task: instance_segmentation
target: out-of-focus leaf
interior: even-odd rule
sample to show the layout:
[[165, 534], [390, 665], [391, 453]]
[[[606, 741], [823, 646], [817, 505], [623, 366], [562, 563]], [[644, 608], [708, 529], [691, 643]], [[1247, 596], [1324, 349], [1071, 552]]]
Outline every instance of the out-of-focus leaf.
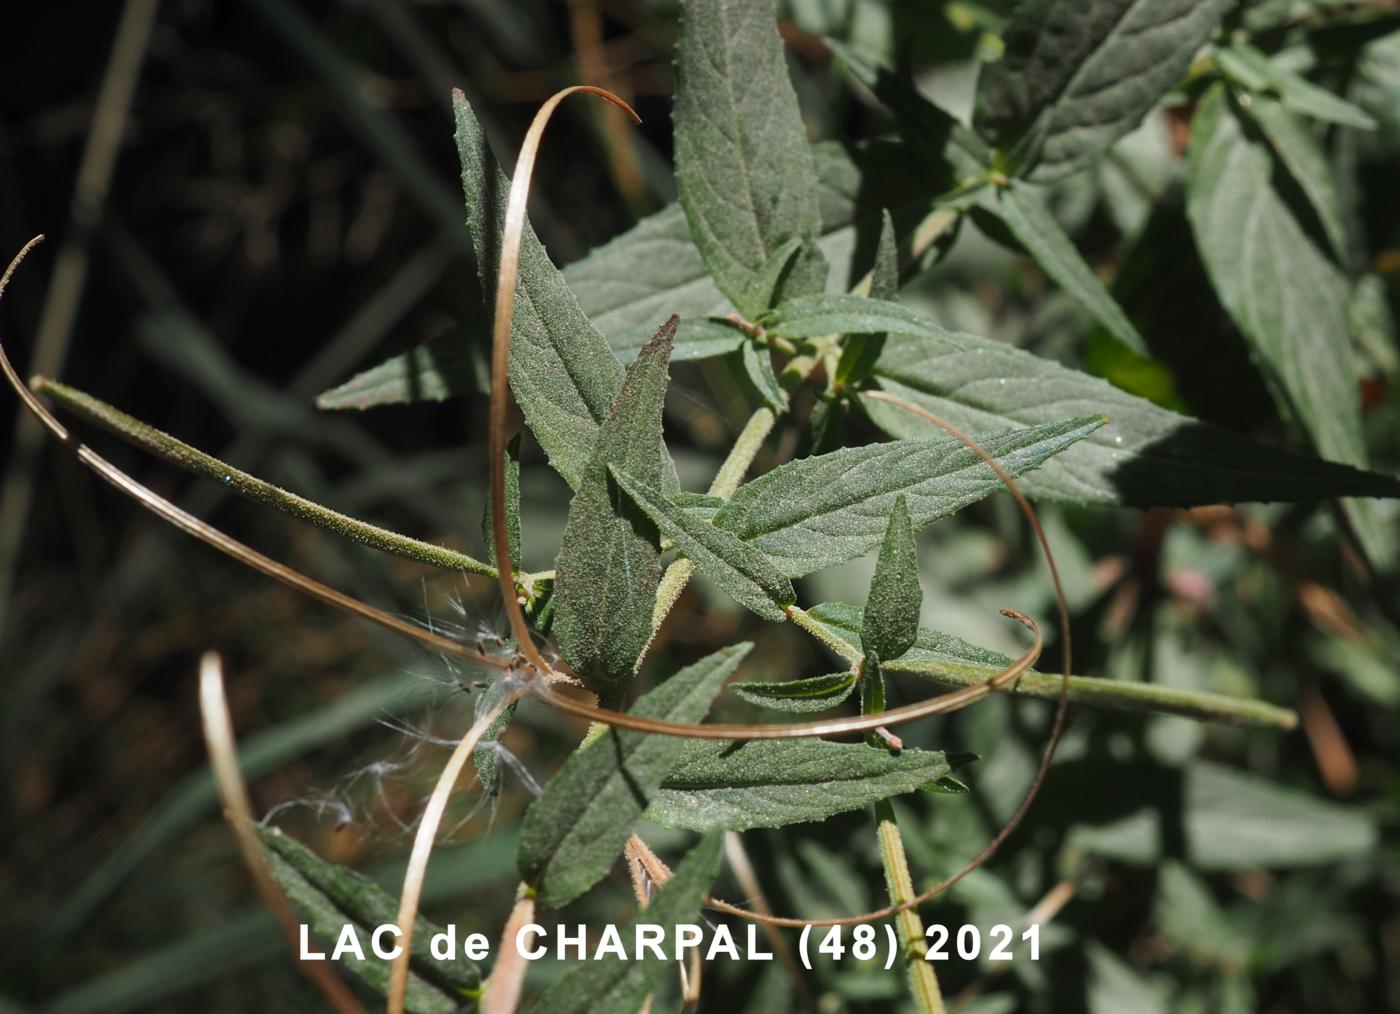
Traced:
[[1130, 1010], [1136, 1014], [1167, 1014], [1168, 1008], [1165, 997], [1160, 989], [1099, 943], [1090, 941], [1086, 950], [1089, 962], [1090, 978], [1087, 991], [1089, 1014], [1121, 1014]]
[[[326, 860], [276, 828], [258, 827], [259, 834], [277, 862], [272, 868], [279, 882], [299, 906], [314, 916], [322, 916], [328, 903], [336, 917], [330, 922], [311, 927], [329, 950], [334, 944], [344, 924], [352, 922], [357, 926], [365, 952], [370, 955], [368, 935], [375, 927], [395, 923], [400, 901], [371, 880], [347, 868]], [[464, 957], [435, 958], [430, 951], [431, 939], [441, 928], [420, 916], [415, 920], [411, 951], [411, 970], [432, 986], [451, 992], [458, 1006], [481, 985], [480, 968]], [[381, 993], [387, 981], [388, 962], [370, 958], [374, 968], [358, 972]], [[321, 898], [309, 898], [305, 886], [320, 894]]]
[[634, 665], [651, 636], [651, 613], [660, 575], [660, 556], [654, 532], [649, 523], [638, 524], [614, 507], [609, 466], [616, 466], [654, 488], [660, 488], [663, 472], [662, 408], [668, 381], [669, 350], [676, 322], [672, 317], [627, 369], [626, 378], [610, 415], [599, 430], [596, 445], [570, 507], [556, 566], [554, 631], [565, 659], [579, 673], [615, 683], [630, 677]]
[[[264, 833], [265, 843], [273, 836], [281, 839], [266, 855], [269, 870], [302, 920], [310, 927], [311, 933], [323, 943], [323, 953], [330, 954], [347, 926], [353, 926], [364, 957], [347, 950], [336, 961], [382, 996], [388, 993], [391, 963], [372, 954], [369, 935], [376, 926], [394, 923], [398, 903], [378, 887], [295, 846], [277, 830]], [[420, 918], [415, 922], [413, 952], [404, 1008], [418, 1014], [453, 1014], [469, 1002], [463, 989], [475, 989], [479, 983], [479, 972], [466, 961], [443, 965], [455, 979], [467, 974], [469, 986], [448, 987], [424, 977], [425, 970], [436, 964], [428, 950], [428, 941], [440, 928]], [[364, 922], [362, 914], [372, 911], [384, 913], [378, 921]], [[393, 947], [394, 939], [385, 942]]]
[[745, 682], [732, 684], [729, 689], [742, 699], [758, 706], [791, 713], [808, 713], [826, 710], [845, 701], [853, 691], [858, 679], [855, 673], [848, 671], [813, 677], [779, 682]]
[[[839, 359], [836, 372], [836, 384], [857, 385], [868, 377], [883, 350], [885, 337], [883, 333], [863, 334], [847, 334]], [[887, 211], [882, 214], [882, 224], [873, 267], [871, 271], [868, 295], [872, 298], [892, 302], [898, 290], [898, 251], [892, 218]]]
[[421, 401], [441, 401], [467, 394], [489, 394], [489, 365], [479, 342], [489, 331], [484, 312], [478, 309], [465, 320], [404, 353], [394, 356], [316, 397], [316, 406], [324, 410], [359, 409]]
[[[1104, 412], [1109, 424], [1020, 480], [1029, 495], [1073, 503], [1139, 506], [1185, 506], [1253, 501], [1297, 502], [1336, 496], [1400, 496], [1400, 480], [1269, 446], [1159, 407], [1098, 379], [999, 342], [945, 331], [939, 342], [891, 335], [875, 373], [884, 389], [931, 411], [966, 431], [1045, 422], [1070, 412]], [[894, 438], [924, 438], [943, 431], [895, 405], [864, 398], [861, 403], [874, 422]]]
[[795, 602], [796, 596], [789, 579], [779, 572], [763, 553], [733, 535], [696, 516], [629, 476], [614, 469], [612, 475], [619, 486], [697, 568], [739, 602], [770, 622], [783, 622], [786, 618], [784, 608]]
[[[758, 548], [788, 577], [799, 577], [862, 555], [879, 545], [897, 496], [906, 495], [914, 530], [919, 529], [993, 493], [1002, 486], [998, 478], [977, 455], [953, 437], [938, 440], [893, 442], [843, 449], [787, 463], [739, 487], [715, 516], [714, 524]], [[1030, 470], [1103, 425], [1102, 416], [1086, 416], [1030, 428], [978, 435], [975, 439], [1014, 477]]]
[[646, 811], [646, 819], [665, 826], [700, 831], [741, 830], [820, 820], [896, 795], [922, 789], [940, 792], [959, 790], [943, 783], [955, 768], [972, 760], [971, 754], [948, 757], [942, 752], [907, 749], [898, 753], [870, 749], [867, 745], [791, 739], [740, 742], [717, 741], [692, 744], [665, 778]]
[[1365, 810], [1324, 801], [1253, 775], [1197, 760], [1181, 771], [1178, 797], [1156, 785], [1147, 806], [1106, 824], [1077, 826], [1069, 833], [1068, 846], [1126, 862], [1154, 863], [1180, 843], [1187, 861], [1198, 870], [1230, 870], [1317, 865], [1368, 856], [1378, 844], [1375, 818]]
[[559, 1014], [602, 1012], [621, 1014], [634, 1014], [674, 967], [674, 961], [659, 959], [649, 950], [642, 954], [632, 954], [633, 925], [647, 924], [668, 928], [684, 923], [695, 923], [699, 917], [701, 905], [718, 872], [723, 837], [715, 833], [706, 837], [688, 853], [675, 868], [670, 879], [651, 900], [619, 933], [632, 960], [609, 953], [597, 960], [586, 961], [545, 992], [536, 1005], [537, 1009]]
[[1030, 0], [1019, 5], [1005, 32], [1005, 57], [984, 67], [977, 88], [974, 125], [980, 134], [1003, 148], [1016, 148], [1018, 172], [1046, 179], [1067, 175], [1103, 151], [1133, 127], [1185, 73], [1191, 60], [1229, 8], [1228, 0], [1043, 0]]
[[1013, 181], [1010, 185], [984, 190], [980, 206], [1000, 219], [1047, 275], [1060, 285], [1071, 298], [1096, 319], [1115, 337], [1133, 351], [1146, 355], [1147, 349], [1142, 337], [1103, 283], [1084, 260], [1075, 246], [1037, 194], [1023, 184]]
[[[522, 878], [537, 889], [542, 904], [558, 908], [578, 897], [603, 878], [619, 856], [633, 825], [690, 742], [670, 736], [654, 736], [612, 728], [569, 758], [526, 811], [521, 825], [518, 860]], [[681, 671], [641, 698], [628, 710], [631, 714], [684, 722], [696, 722], [703, 718], [717, 692], [752, 646], [740, 643], [715, 653]]]
[[1376, 130], [1377, 122], [1365, 110], [1317, 85], [1245, 42], [1237, 41], [1217, 51], [1216, 58], [1222, 69], [1235, 80], [1252, 89], [1267, 89], [1276, 93], [1284, 106], [1297, 113], [1325, 121], [1366, 130]]
[[1268, 147], [1245, 130], [1223, 86], [1215, 85], [1202, 101], [1194, 119], [1189, 154], [1187, 209], [1200, 253], [1225, 308], [1284, 392], [1288, 404], [1311, 435], [1322, 456], [1362, 467], [1367, 460], [1361, 434], [1354, 362], [1350, 346], [1347, 287], [1341, 273], [1315, 246], [1272, 184], [1274, 162]]
[[750, 340], [741, 346], [741, 362], [745, 373], [766, 406], [777, 415], [787, 412], [788, 403], [787, 397], [773, 369], [770, 351], [765, 347], [760, 347]]
[[683, 7], [676, 62], [677, 80], [674, 106], [676, 179], [691, 235], [716, 283], [747, 316], [767, 308], [753, 303], [753, 280], [787, 241], [808, 244], [789, 269], [781, 290], [787, 296], [824, 289], [828, 267], [814, 243], [821, 224], [814, 169], [797, 100], [790, 82], [772, 0], [689, 0]]

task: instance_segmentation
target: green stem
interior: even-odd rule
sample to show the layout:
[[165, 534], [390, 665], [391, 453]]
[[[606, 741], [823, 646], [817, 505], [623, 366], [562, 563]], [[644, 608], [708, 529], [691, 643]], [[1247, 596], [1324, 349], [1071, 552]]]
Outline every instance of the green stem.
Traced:
[[[775, 424], [775, 414], [767, 408], [759, 408], [751, 415], [715, 476], [708, 491], [709, 495], [728, 499], [738, 487], [760, 448]], [[678, 600], [694, 571], [693, 562], [684, 557], [673, 560], [663, 575], [656, 594], [652, 620], [653, 636]]]
[[787, 608], [788, 618], [797, 626], [810, 634], [821, 643], [857, 671], [863, 662], [863, 655], [853, 644], [838, 635], [828, 626], [814, 619], [798, 606], [794, 605]]
[[458, 551], [412, 538], [335, 511], [237, 469], [81, 391], [39, 376], [31, 382], [34, 389], [67, 409], [135, 445], [193, 473], [221, 483], [241, 495], [356, 542], [415, 561], [445, 569], [496, 577], [496, 569]]
[[[896, 917], [912, 994], [918, 1009], [925, 1014], [944, 1014], [945, 1008], [939, 985], [931, 962], [925, 960], [926, 951], [925, 930], [917, 908], [911, 907], [900, 912]], [[878, 838], [890, 901], [898, 904], [916, 896], [900, 832], [891, 803], [887, 798], [875, 804]]]
[[[1296, 727], [1298, 719], [1294, 711], [1258, 700], [1175, 688], [1149, 683], [1130, 682], [1094, 677], [1071, 676], [1069, 680], [1069, 699], [1072, 704], [1084, 704], [1130, 711], [1172, 714], [1198, 720], [1247, 727], [1267, 727], [1289, 730]], [[985, 682], [991, 670], [976, 666], [945, 663], [895, 660], [882, 665], [886, 672], [909, 672], [952, 686], [963, 687]], [[1030, 672], [1022, 675], [1002, 692], [1054, 701], [1060, 697], [1062, 676]]]

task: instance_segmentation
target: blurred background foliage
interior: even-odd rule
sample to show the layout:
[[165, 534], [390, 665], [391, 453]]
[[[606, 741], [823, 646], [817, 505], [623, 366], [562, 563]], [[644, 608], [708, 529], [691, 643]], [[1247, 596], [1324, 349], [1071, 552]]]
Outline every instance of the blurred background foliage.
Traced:
[[[437, 333], [478, 305], [450, 138], [449, 89], [461, 87], [505, 159], [540, 101], [569, 82], [605, 84], [635, 102], [645, 124], [634, 130], [596, 104], [565, 105], [547, 141], [531, 204], [532, 221], [557, 262], [567, 263], [674, 199], [669, 116], [676, 7], [661, 0], [128, 1], [10, 11], [0, 45], [0, 247], [11, 252], [40, 230], [50, 235], [7, 294], [3, 327], [21, 372], [42, 368], [249, 471], [351, 513], [477, 552], [484, 491], [484, 399], [396, 407], [365, 414], [318, 414], [311, 398], [358, 369]], [[1393, 603], [1368, 586], [1324, 505], [1163, 511], [1045, 509], [1073, 607], [1079, 672], [1251, 695], [1298, 708], [1302, 726], [1290, 735], [1080, 709], [1032, 817], [992, 862], [924, 911], [927, 923], [1044, 922], [1042, 960], [940, 965], [945, 992], [962, 1011], [1371, 1011], [1400, 1007], [1400, 858], [1392, 836], [1400, 816], [1400, 640]], [[449, 665], [244, 572], [119, 499], [55, 447], [24, 438], [7, 404], [0, 538], [0, 754], [3, 758], [0, 1006], [68, 1011], [289, 1009], [315, 1005], [250, 891], [207, 778], [192, 678], [200, 651], [221, 649], [255, 803], [322, 855], [395, 881], [415, 814], [467, 710]], [[1181, 184], [1192, 97], [1177, 93], [1096, 166], [1051, 191], [1053, 209], [1146, 337], [1153, 361], [1128, 354], [1019, 252], [966, 223], [950, 256], [910, 280], [900, 297], [946, 325], [1022, 345], [1234, 430], [1296, 446], [1207, 282], [1185, 219]], [[1378, 119], [1374, 133], [1334, 126], [1326, 134], [1353, 240], [1352, 269], [1371, 278], [1357, 353], [1373, 467], [1400, 466], [1396, 341], [1388, 319], [1400, 293], [1400, 14], [1392, 4], [1270, 2], [1237, 12], [1233, 23]], [[811, 138], [854, 140], [887, 132], [885, 115], [834, 66], [824, 35], [911, 70], [927, 95], [966, 117], [979, 61], [998, 57], [1008, 3], [792, 0], [781, 25]], [[479, 638], [502, 630], [489, 581], [455, 579], [345, 545], [94, 435], [93, 442], [143, 481], [251, 544], [365, 599]], [[931, 884], [974, 854], [1019, 801], [1051, 713], [1042, 702], [993, 699], [962, 715], [910, 728], [906, 743], [979, 752], [966, 795], [896, 800], [916, 877]], [[573, 748], [579, 729], [538, 707], [525, 707], [504, 741], [514, 756], [495, 794], [463, 793], [454, 840], [433, 859], [428, 914], [495, 937], [513, 899], [513, 827], [530, 791]], [[1020, 650], [996, 607], [1051, 614], [1049, 583], [1010, 500], [1001, 495], [935, 526], [921, 538], [925, 623], [993, 648]], [[775, 908], [818, 918], [880, 903], [879, 860], [867, 821], [858, 814], [749, 841]], [[685, 487], [702, 488], [751, 407], [743, 380], [724, 360], [676, 365], [665, 423]], [[669, 621], [649, 667], [663, 672], [756, 629], [753, 616], [698, 582]], [[807, 978], [823, 1010], [888, 1010], [908, 1001], [903, 977], [849, 960]], [[526, 444], [525, 565], [549, 567], [563, 523], [567, 489]], [[801, 1003], [779, 966], [718, 965], [707, 973], [706, 995], [765, 1012]], [[811, 644], [782, 627], [764, 632], [749, 678], [781, 678], [827, 671]], [[866, 559], [805, 580], [803, 601], [860, 600], [874, 564]], [[565, 914], [591, 921], [626, 919], [631, 903], [621, 873]], [[759, 471], [797, 452], [800, 428], [788, 419], [757, 463]], [[561, 973], [552, 961], [531, 969], [534, 986]], [[894, 705], [928, 691], [895, 681]]]

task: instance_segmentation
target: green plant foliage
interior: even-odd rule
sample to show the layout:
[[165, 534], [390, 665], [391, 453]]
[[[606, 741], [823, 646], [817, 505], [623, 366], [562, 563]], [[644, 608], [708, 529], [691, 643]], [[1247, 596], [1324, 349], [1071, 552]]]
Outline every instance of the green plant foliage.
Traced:
[[[521, 248], [510, 357], [510, 385], [534, 435], [549, 455], [551, 464], [577, 489], [591, 456], [599, 428], [609, 416], [611, 403], [622, 385], [623, 371], [601, 333], [594, 327], [531, 229], [527, 227]], [[456, 137], [467, 216], [489, 323], [509, 184], [497, 164], [482, 129], [465, 97], [459, 91], [453, 97]]]
[[991, 142], [1015, 152], [1017, 169], [1045, 179], [1072, 173], [1138, 124], [1168, 89], [1175, 85], [1230, 5], [1224, 0], [1117, 0], [1087, 4], [1071, 0], [1034, 0], [1020, 5], [1004, 33], [1006, 52], [1000, 61], [986, 65], [978, 82], [974, 127]]
[[662, 486], [664, 445], [661, 414], [668, 377], [669, 351], [675, 327], [675, 318], [662, 327], [627, 370], [627, 378], [609, 416], [599, 431], [597, 442], [570, 507], [561, 552], [556, 564], [555, 629], [564, 657], [577, 671], [614, 682], [627, 678], [650, 637], [652, 604], [660, 578], [660, 559], [654, 531], [615, 508], [608, 467], [616, 466], [654, 487]]
[[[687, 745], [685, 740], [612, 729], [569, 758], [547, 785], [543, 795], [529, 807], [522, 822], [518, 858], [522, 877], [535, 888], [542, 903], [557, 908], [578, 897], [603, 878], [615, 863], [634, 824]], [[637, 701], [629, 713], [653, 718], [694, 722], [703, 718], [723, 684], [749, 650], [748, 643], [724, 649], [679, 672]]]
[[[841, 450], [788, 463], [740, 487], [715, 516], [714, 525], [759, 548], [788, 577], [799, 577], [862, 555], [881, 543], [886, 520], [900, 494], [906, 495], [915, 531], [995, 492], [1002, 484], [981, 459], [954, 437], [939, 440], [905, 440]], [[975, 439], [1013, 476], [1021, 475], [1100, 427], [1105, 420], [1097, 416], [1069, 419], [1037, 427], [976, 435]]]
[[784, 609], [797, 600], [790, 582], [763, 553], [734, 535], [712, 524], [681, 506], [680, 501], [668, 499], [655, 490], [649, 488], [614, 468], [612, 475], [617, 484], [696, 567], [738, 601], [768, 621], [781, 622], [786, 618]]
[[[567, 975], [541, 997], [539, 1005], [542, 1010], [565, 1012], [615, 1011], [619, 1014], [631, 1014], [641, 1008], [649, 995], [672, 969], [674, 962], [660, 960], [649, 952], [635, 960], [624, 960], [614, 955], [587, 962]], [[664, 926], [696, 922], [705, 895], [718, 873], [722, 836], [712, 833], [691, 849], [647, 907], [619, 931], [625, 941], [631, 938], [632, 925], [643, 922]]]
[[1343, 274], [1311, 240], [1273, 184], [1274, 161], [1267, 145], [1245, 131], [1224, 86], [1217, 85], [1206, 95], [1198, 111], [1191, 144], [1187, 210], [1201, 255], [1226, 309], [1283, 391], [1286, 399], [1324, 457], [1360, 466], [1367, 462], [1361, 437], [1354, 362], [1349, 342], [1348, 295]]
[[698, 831], [772, 828], [818, 820], [867, 805], [890, 796], [923, 789], [935, 792], [960, 792], [955, 779], [945, 782], [952, 771], [974, 759], [969, 755], [946, 756], [942, 751], [905, 750], [896, 754], [857, 744], [841, 744], [817, 740], [776, 740], [736, 744], [720, 741], [695, 744], [674, 765], [646, 810], [645, 818], [661, 825]]
[[[375, 956], [370, 949], [370, 934], [377, 926], [394, 923], [398, 901], [370, 881], [321, 859], [275, 829], [262, 831], [270, 873], [322, 946], [322, 953], [330, 955], [347, 926], [354, 926], [363, 958], [348, 950], [338, 962], [383, 996], [388, 992], [389, 962]], [[467, 1001], [480, 986], [480, 970], [463, 959], [444, 962], [431, 957], [427, 941], [441, 929], [421, 917], [415, 922], [412, 961], [405, 1008], [418, 1014], [449, 1014], [466, 1006], [472, 1010], [476, 1004]]]
[[686, 0], [677, 47], [677, 82], [674, 112], [677, 181], [690, 232], [716, 284], [745, 316], [756, 316], [771, 305], [778, 275], [785, 275], [780, 288], [787, 297], [825, 288], [827, 263], [812, 244], [821, 229], [821, 209], [817, 199], [815, 170], [774, 20], [772, 0]]
[[922, 590], [919, 582], [917, 549], [906, 497], [901, 493], [896, 499], [880, 549], [875, 572], [864, 612], [860, 638], [865, 651], [874, 653], [881, 660], [899, 657], [907, 652], [916, 642], [922, 599]]
[[758, 706], [791, 713], [808, 713], [827, 710], [845, 701], [855, 688], [858, 678], [855, 673], [848, 671], [807, 678], [777, 682], [754, 681], [732, 684], [729, 689], [742, 699]]
[[980, 206], [995, 215], [1009, 230], [1048, 275], [1115, 337], [1131, 350], [1140, 353], [1147, 352], [1143, 339], [1093, 270], [1084, 260], [1037, 193], [1018, 182], [983, 191]]

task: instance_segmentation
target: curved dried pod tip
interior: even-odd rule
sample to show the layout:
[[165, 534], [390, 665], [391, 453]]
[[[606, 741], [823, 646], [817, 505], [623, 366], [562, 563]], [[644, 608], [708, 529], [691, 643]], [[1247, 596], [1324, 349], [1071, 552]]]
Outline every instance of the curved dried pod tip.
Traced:
[[508, 381], [510, 344], [519, 262], [529, 189], [542, 135], [557, 106], [566, 98], [577, 93], [593, 94], [625, 110], [637, 124], [642, 120], [629, 104], [609, 90], [581, 84], [560, 90], [548, 99], [537, 112], [522, 142], [508, 194], [494, 304], [489, 421], [489, 469], [493, 532], [502, 601], [520, 652], [546, 678], [561, 678], [540, 654], [518, 601], [514, 564], [510, 556], [505, 499], [505, 461], [510, 390]]
[[[258, 893], [275, 918], [296, 956], [299, 946], [297, 921], [288, 900], [269, 870], [262, 846], [253, 830], [254, 820], [247, 792], [238, 763], [235, 737], [227, 705], [220, 655], [207, 651], [201, 658], [199, 672], [199, 698], [203, 733], [224, 812]], [[297, 960], [298, 968], [321, 992], [331, 1007], [342, 1014], [362, 1014], [364, 1008], [326, 963]]]
[[[1062, 646], [1062, 682], [1052, 726], [1038, 766], [1025, 795], [1016, 810], [979, 854], [957, 872], [933, 887], [900, 903], [854, 916], [816, 921], [791, 917], [777, 917], [751, 911], [721, 899], [711, 898], [706, 901], [710, 908], [748, 920], [781, 927], [849, 925], [883, 919], [916, 907], [946, 891], [987, 861], [1020, 825], [1043, 784], [1063, 733], [1068, 711], [1072, 651], [1069, 612], [1060, 577], [1049, 542], [1033, 508], [1013, 479], [980, 444], [952, 424], [916, 404], [882, 391], [868, 391], [866, 396], [892, 404], [937, 426], [960, 441], [990, 466], [1011, 494], [1034, 532], [1050, 572], [1056, 599]], [[1005, 608], [1001, 612], [1036, 630], [1037, 648], [1040, 643], [1040, 633], [1030, 618]], [[1003, 688], [1013, 680], [1014, 665], [988, 682]], [[871, 717], [887, 718], [895, 711]]]

